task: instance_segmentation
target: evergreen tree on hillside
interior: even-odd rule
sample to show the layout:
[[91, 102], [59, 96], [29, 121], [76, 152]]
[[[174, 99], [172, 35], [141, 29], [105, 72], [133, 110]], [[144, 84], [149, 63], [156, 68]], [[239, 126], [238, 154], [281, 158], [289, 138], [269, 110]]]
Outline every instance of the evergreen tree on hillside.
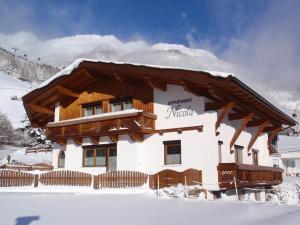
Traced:
[[13, 138], [13, 128], [10, 121], [9, 120], [5, 114], [2, 114], [0, 111], [0, 144], [10, 144], [12, 142]]

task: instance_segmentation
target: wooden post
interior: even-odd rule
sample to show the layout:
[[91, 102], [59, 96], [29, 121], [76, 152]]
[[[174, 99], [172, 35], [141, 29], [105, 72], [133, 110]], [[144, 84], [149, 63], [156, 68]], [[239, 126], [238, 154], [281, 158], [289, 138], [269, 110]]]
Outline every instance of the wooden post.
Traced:
[[34, 176], [34, 188], [37, 188], [38, 186], [39, 180], [39, 176], [40, 175], [36, 174]]
[[237, 187], [236, 180], [235, 176], [233, 178], [235, 187], [237, 202], [239, 199], [239, 197]]
[[98, 190], [99, 188], [99, 175], [93, 175], [93, 189]]
[[187, 184], [187, 180], [185, 175], [184, 177], [185, 181], [185, 193], [187, 199], [188, 197]]
[[159, 179], [159, 175], [157, 175], [157, 198], [159, 195], [159, 185], [160, 187], [159, 182], [160, 182]]

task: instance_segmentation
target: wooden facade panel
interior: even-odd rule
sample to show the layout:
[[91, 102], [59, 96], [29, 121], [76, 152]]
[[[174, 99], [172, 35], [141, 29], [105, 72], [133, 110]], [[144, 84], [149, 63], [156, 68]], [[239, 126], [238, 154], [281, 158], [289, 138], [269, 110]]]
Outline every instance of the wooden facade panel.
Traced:
[[86, 90], [80, 94], [79, 98], [78, 98], [72, 102], [63, 102], [61, 105], [60, 120], [65, 120], [70, 119], [77, 118], [82, 116], [81, 107], [83, 103], [97, 102], [102, 101], [103, 112], [110, 112], [109, 101], [111, 99], [115, 99], [127, 97], [133, 97], [133, 108], [144, 110], [146, 112], [153, 113], [153, 91], [150, 87], [143, 83], [139, 83], [135, 85], [129, 82], [117, 82], [113, 79], [107, 80], [96, 80], [94, 84], [86, 88]]

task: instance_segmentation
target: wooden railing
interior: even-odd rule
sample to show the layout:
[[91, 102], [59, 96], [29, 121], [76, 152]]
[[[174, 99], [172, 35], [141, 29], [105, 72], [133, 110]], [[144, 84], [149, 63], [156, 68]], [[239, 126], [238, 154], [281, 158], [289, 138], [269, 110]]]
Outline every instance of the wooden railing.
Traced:
[[116, 116], [105, 120], [99, 118], [98, 122], [95, 118], [92, 122], [90, 120], [83, 118], [80, 120], [76, 120], [76, 123], [74, 124], [63, 121], [51, 124], [46, 129], [46, 135], [48, 139], [53, 140], [60, 140], [73, 139], [87, 137], [95, 137], [113, 135], [115, 134], [138, 133], [144, 134], [153, 132], [155, 129], [155, 124], [156, 116], [152, 114], [143, 112], [140, 112], [133, 115], [129, 115], [125, 117], [121, 116], [120, 117]]
[[159, 172], [153, 175], [150, 175], [149, 186], [153, 189], [168, 187], [173, 186], [177, 186], [178, 184], [187, 185], [201, 185], [202, 183], [202, 171], [194, 169], [188, 169], [182, 172], [167, 169]]
[[279, 168], [276, 168], [264, 166], [258, 166], [245, 164], [227, 163], [220, 163], [217, 168], [218, 168], [218, 179], [220, 188], [235, 188], [234, 179], [235, 177], [237, 187], [251, 187], [255, 186], [276, 185], [282, 183], [282, 176], [283, 170]]

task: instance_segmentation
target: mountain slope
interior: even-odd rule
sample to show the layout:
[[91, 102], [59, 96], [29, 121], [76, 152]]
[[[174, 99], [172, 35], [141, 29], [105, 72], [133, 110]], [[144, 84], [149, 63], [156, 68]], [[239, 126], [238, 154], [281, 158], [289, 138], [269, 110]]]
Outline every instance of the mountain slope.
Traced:
[[21, 99], [22, 96], [27, 93], [30, 89], [30, 83], [28, 82], [22, 81], [11, 76], [0, 72], [0, 111], [8, 116], [9, 120], [11, 121], [14, 128], [18, 128], [21, 124], [20, 121], [24, 119], [25, 113], [25, 112]]

